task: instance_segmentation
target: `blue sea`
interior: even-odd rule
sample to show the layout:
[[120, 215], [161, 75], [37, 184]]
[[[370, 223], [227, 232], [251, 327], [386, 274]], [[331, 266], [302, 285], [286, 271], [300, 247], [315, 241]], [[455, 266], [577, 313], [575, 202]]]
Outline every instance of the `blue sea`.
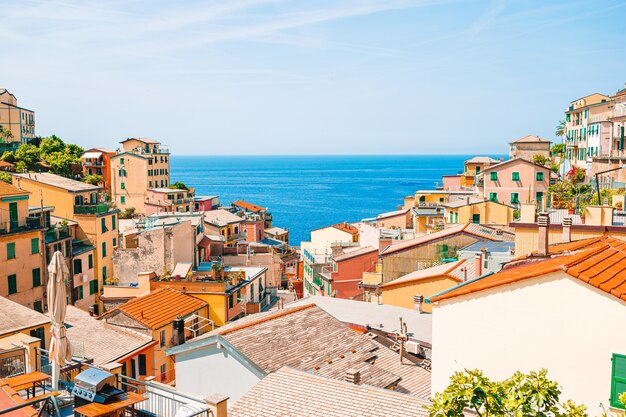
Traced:
[[273, 213], [273, 225], [290, 230], [290, 244], [297, 245], [309, 238], [309, 233], [312, 229], [345, 221], [351, 222], [373, 217], [380, 213], [395, 210], [403, 203], [403, 198], [419, 189], [430, 189], [441, 183], [441, 175], [457, 174], [463, 170], [463, 163], [470, 155], [409, 155], [405, 156], [171, 156], [171, 182], [182, 181], [188, 186], [196, 188], [196, 195], [218, 195], [223, 205], [240, 199], [267, 207]]

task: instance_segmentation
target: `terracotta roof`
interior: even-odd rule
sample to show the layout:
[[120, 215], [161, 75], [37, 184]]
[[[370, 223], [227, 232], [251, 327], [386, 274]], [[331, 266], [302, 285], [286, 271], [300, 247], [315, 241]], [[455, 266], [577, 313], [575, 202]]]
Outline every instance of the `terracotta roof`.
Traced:
[[204, 218], [205, 222], [213, 225], [217, 227], [223, 227], [229, 224], [234, 223], [243, 222], [244, 219], [226, 210], [222, 209], [213, 210], [204, 212]]
[[15, 186], [6, 182], [2, 181], [0, 181], [0, 196], [14, 196], [27, 195], [31, 194], [27, 191], [19, 189]]
[[355, 250], [350, 251], [334, 257], [334, 261], [338, 262], [350, 259], [356, 257], [372, 253], [373, 252], [378, 252], [377, 248], [370, 246], [364, 246], [366, 247], [361, 247]]
[[400, 242], [389, 246], [382, 251], [381, 256], [385, 256], [394, 253], [413, 248], [424, 244], [428, 244], [439, 239], [447, 238], [456, 234], [467, 234], [482, 239], [494, 241], [502, 240], [505, 241], [514, 241], [515, 234], [508, 232], [502, 231], [501, 239], [497, 233], [498, 229], [478, 224], [469, 223], [454, 226], [434, 233], [424, 235], [417, 238]]
[[74, 306], [70, 305], [67, 307], [66, 322], [70, 325], [67, 331], [67, 336], [72, 342], [76, 342], [80, 344], [84, 347], [84, 357], [93, 359], [93, 365], [99, 366], [113, 362], [135, 351], [144, 347], [152, 342], [152, 338], [143, 334], [112, 325], [97, 319], [89, 315], [89, 313]]
[[100, 317], [106, 317], [116, 312], [120, 311], [151, 329], [157, 329], [175, 320], [176, 318], [190, 314], [208, 305], [207, 303], [192, 296], [187, 295], [170, 288], [163, 287], [146, 295], [133, 299], [106, 313]]
[[355, 227], [345, 222], [343, 223], [339, 223], [332, 226], [333, 227], [344, 232], [354, 235], [358, 235], [358, 229]]
[[549, 246], [549, 254], [560, 254], [568, 252], [572, 252], [584, 249], [588, 249], [608, 244], [617, 249], [626, 250], [626, 242], [622, 240], [614, 238], [610, 236], [600, 236], [592, 238], [576, 240], [568, 243], [564, 243], [554, 244]]
[[500, 168], [505, 165], [515, 162], [520, 162], [536, 166], [536, 167], [544, 169], [550, 172], [551, 172], [549, 167], [542, 165], [537, 164], [531, 161], [521, 158], [517, 158], [509, 159], [509, 160], [502, 162], [498, 164], [487, 167], [482, 171], [483, 173], [496, 169]]
[[12, 173], [13, 176], [36, 182], [67, 190], [71, 192], [85, 192], [102, 190], [102, 187], [88, 184], [84, 182], [78, 181], [47, 172], [43, 172], [41, 173]]
[[0, 297], [0, 317], [3, 317], [0, 321], [0, 335], [16, 332], [27, 328], [41, 326], [47, 323], [51, 323], [49, 317], [32, 309], [15, 302], [4, 297]]
[[455, 262], [446, 263], [428, 268], [415, 271], [384, 284], [380, 287], [387, 288], [400, 284], [404, 284], [423, 280], [441, 276], [451, 278], [459, 282], [464, 281], [455, 275], [451, 275], [452, 272], [467, 262], [463, 259]]
[[465, 164], [472, 163], [497, 163], [500, 161], [487, 156], [476, 156], [464, 162]]
[[539, 142], [544, 143], [551, 143], [551, 141], [546, 140], [539, 137], [535, 135], [527, 135], [523, 137], [510, 142], [511, 144], [516, 143], [535, 143]]
[[119, 143], [124, 143], [128, 141], [134, 140], [142, 142], [148, 144], [159, 144], [161, 143], [157, 141], [149, 138], [128, 138], [124, 140]]
[[398, 210], [390, 212], [382, 213], [377, 216], [377, 219], [381, 219], [398, 216], [400, 215], [404, 215], [408, 213], [409, 209], [405, 209], [401, 210]]
[[[22, 404], [26, 402], [19, 394], [10, 387], [4, 379], [0, 379], [0, 410], [4, 410]], [[33, 417], [38, 415], [38, 411], [31, 406], [27, 406], [18, 410], [1, 415], [4, 417]]]
[[521, 265], [504, 269], [500, 272], [456, 287], [450, 291], [438, 295], [431, 298], [430, 302], [447, 299], [504, 285], [525, 279], [538, 277], [558, 271], [562, 271], [571, 276], [591, 285], [616, 297], [626, 301], [626, 252], [625, 241], [610, 238], [597, 245], [590, 244], [587, 249], [581, 250], [568, 255], [561, 255], [544, 260], [527, 262]]
[[318, 416], [347, 417], [361, 416], [394, 417], [425, 417], [429, 415], [426, 408], [429, 404], [428, 400], [397, 392], [378, 388], [363, 384], [358, 385], [305, 372], [288, 367], [284, 367], [276, 372], [264, 378], [234, 404], [229, 410], [229, 417], [255, 417], [263, 414], [263, 410], [270, 410], [270, 414], [283, 417]]
[[257, 213], [261, 211], [267, 211], [267, 208], [261, 206], [246, 202], [242, 200], [238, 200], [234, 202], [231, 205], [239, 207], [252, 212]]
[[0, 160], [0, 168], [13, 168], [15, 165], [9, 162], [3, 161]]

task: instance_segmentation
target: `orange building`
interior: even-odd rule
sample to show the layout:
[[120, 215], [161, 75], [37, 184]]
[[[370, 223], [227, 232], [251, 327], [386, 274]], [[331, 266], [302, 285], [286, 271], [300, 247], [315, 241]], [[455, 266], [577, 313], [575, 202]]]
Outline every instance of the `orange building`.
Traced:
[[81, 163], [83, 167], [83, 175], [100, 175], [103, 179], [102, 187], [109, 191], [111, 190], [111, 157], [115, 155], [115, 152], [101, 148], [93, 148], [84, 152], [81, 158]]

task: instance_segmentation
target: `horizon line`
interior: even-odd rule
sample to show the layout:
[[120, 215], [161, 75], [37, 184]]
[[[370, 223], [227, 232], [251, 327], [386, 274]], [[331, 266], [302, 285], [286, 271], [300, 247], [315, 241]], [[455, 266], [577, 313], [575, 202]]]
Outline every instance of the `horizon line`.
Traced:
[[502, 156], [507, 154], [491, 153], [425, 153], [417, 154], [419, 153], [411, 154], [387, 154], [383, 153], [379, 154], [318, 154], [314, 153], [306, 154], [201, 154], [169, 153], [173, 156], [193, 156], [198, 157], [211, 156], [220, 157], [227, 156], [248, 157], [252, 157], [291, 156], [295, 157], [302, 156], [465, 156], [472, 155], [476, 156], [481, 155], [487, 155]]

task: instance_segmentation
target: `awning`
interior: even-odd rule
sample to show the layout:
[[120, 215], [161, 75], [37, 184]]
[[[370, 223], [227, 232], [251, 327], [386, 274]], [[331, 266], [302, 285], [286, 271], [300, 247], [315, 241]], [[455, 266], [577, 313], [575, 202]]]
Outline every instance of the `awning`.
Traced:
[[98, 157], [102, 156], [102, 152], [87, 152], [82, 155], [82, 158], [86, 158], [93, 159], [100, 158]]
[[192, 268], [192, 263], [186, 262], [181, 262], [177, 263], [173, 270], [171, 274], [172, 277], [186, 277], [191, 270]]

